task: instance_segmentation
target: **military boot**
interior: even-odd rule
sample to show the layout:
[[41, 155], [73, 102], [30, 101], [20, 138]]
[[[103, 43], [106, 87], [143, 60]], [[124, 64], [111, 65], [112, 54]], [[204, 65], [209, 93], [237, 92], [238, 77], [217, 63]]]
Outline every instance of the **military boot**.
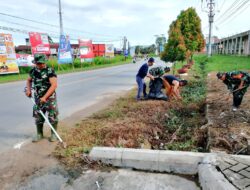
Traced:
[[41, 140], [42, 138], [43, 140], [43, 124], [41, 125], [36, 125], [37, 130], [37, 134], [32, 140], [32, 142], [37, 142]]
[[[50, 142], [54, 142], [58, 140], [54, 132], [51, 130], [51, 137], [49, 139]], [[57, 124], [53, 124], [55, 125], [52, 125], [56, 132], [57, 130]]]

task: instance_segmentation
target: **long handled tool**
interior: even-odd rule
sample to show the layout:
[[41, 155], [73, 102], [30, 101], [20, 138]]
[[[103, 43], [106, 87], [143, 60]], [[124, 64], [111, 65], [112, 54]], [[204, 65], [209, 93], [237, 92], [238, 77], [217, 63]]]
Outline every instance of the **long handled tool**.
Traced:
[[63, 141], [59, 135], [51, 124], [48, 119], [40, 108], [36, 103], [34, 99], [35, 98], [30, 97], [30, 98], [34, 105], [38, 107], [38, 110], [39, 112], [45, 120], [46, 122], [54, 133], [60, 142], [61, 144], [62, 142], [63, 147], [66, 148], [66, 143], [64, 142]]

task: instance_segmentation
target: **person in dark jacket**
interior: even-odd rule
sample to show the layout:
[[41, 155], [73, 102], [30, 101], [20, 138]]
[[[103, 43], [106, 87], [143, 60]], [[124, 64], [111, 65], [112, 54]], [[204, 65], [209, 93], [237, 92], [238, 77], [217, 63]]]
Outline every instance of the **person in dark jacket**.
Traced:
[[136, 76], [136, 81], [138, 86], [138, 90], [136, 98], [137, 100], [141, 100], [141, 95], [143, 91], [143, 95], [145, 99], [147, 96], [146, 89], [146, 85], [144, 81], [145, 76], [146, 77], [148, 77], [152, 80], [154, 80], [154, 77], [150, 74], [148, 73], [149, 67], [153, 65], [155, 61], [154, 62], [154, 58], [150, 57], [152, 58], [149, 58], [148, 62], [142, 65], [139, 70]]

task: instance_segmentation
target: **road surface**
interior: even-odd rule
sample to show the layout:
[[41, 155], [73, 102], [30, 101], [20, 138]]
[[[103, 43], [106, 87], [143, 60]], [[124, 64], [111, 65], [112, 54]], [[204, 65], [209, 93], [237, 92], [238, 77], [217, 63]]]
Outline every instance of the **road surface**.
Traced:
[[[96, 103], [109, 94], [118, 93], [122, 91], [131, 89], [136, 86], [135, 77], [138, 69], [143, 62], [143, 60], [134, 64], [127, 64], [108, 68], [62, 75], [58, 75], [58, 85], [57, 93], [59, 109], [60, 114], [58, 118], [63, 119], [69, 117], [75, 113]], [[35, 133], [34, 119], [32, 117], [32, 103], [24, 94], [25, 81], [19, 81], [19, 82], [0, 84], [0, 90], [1, 94], [0, 103], [0, 148], [0, 153], [15, 147], [17, 148], [23, 143], [28, 142]], [[165, 64], [157, 60], [157, 65]]]

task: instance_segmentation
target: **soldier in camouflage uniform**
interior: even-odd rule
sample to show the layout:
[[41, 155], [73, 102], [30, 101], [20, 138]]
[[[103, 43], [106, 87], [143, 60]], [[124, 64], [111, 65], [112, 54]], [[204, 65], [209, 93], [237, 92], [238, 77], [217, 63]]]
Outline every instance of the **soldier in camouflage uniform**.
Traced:
[[[34, 54], [34, 62], [36, 65], [30, 72], [27, 81], [27, 89], [26, 94], [29, 98], [31, 95], [31, 87], [33, 82], [34, 96], [36, 104], [33, 108], [33, 116], [35, 120], [37, 130], [37, 134], [33, 141], [33, 142], [37, 142], [43, 138], [43, 125], [45, 120], [39, 112], [40, 108], [44, 113], [48, 112], [48, 118], [52, 126], [57, 130], [58, 118], [58, 110], [56, 97], [56, 93], [55, 91], [57, 87], [57, 76], [52, 68], [48, 67], [46, 64], [46, 56], [43, 54]], [[55, 135], [51, 129], [51, 134], [50, 141], [57, 141], [56, 135]]]
[[233, 111], [237, 111], [237, 109], [241, 104], [244, 95], [247, 91], [248, 86], [249, 88], [250, 82], [250, 74], [246, 72], [240, 71], [231, 71], [233, 72], [220, 73], [222, 72], [217, 73], [218, 80], [219, 79], [223, 81], [223, 82], [231, 92], [233, 95]]

